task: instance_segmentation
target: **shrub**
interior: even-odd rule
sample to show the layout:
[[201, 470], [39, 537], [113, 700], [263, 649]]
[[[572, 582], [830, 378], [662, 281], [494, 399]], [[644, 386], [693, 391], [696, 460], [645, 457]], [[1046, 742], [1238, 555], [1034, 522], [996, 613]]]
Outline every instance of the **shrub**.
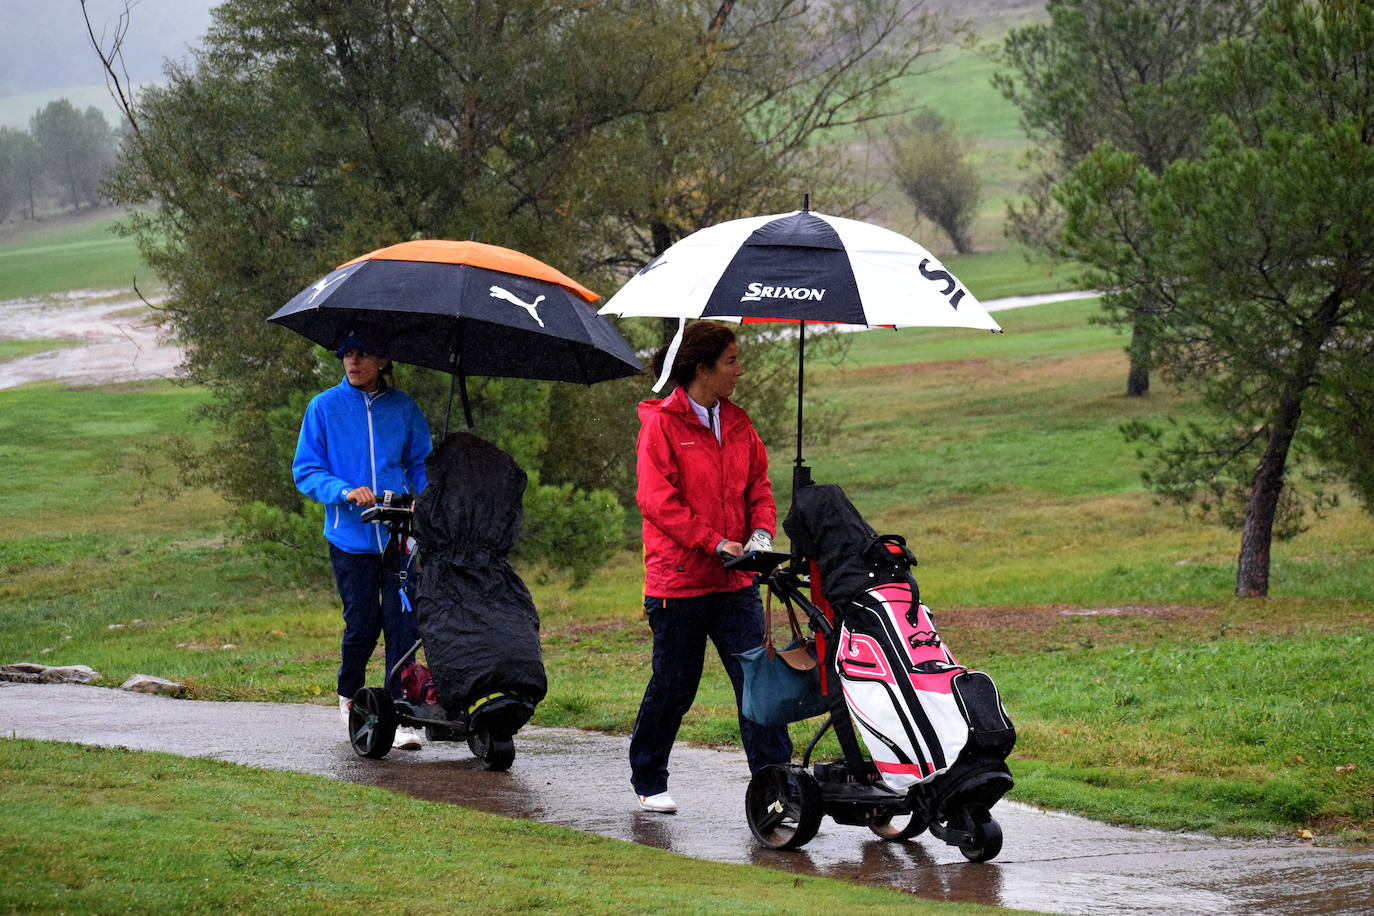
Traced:
[[262, 556], [298, 576], [324, 580], [329, 579], [330, 569], [323, 534], [324, 506], [306, 499], [302, 513], [291, 512], [260, 502], [247, 503], [236, 507], [230, 522], [231, 535], [250, 552]]
[[516, 549], [518, 556], [529, 561], [544, 561], [552, 568], [571, 572], [574, 589], [585, 585], [594, 571], [613, 556], [623, 543], [624, 510], [612, 493], [606, 490], [580, 491], [569, 484], [543, 485], [536, 474], [531, 473], [524, 501], [525, 520], [521, 537]]

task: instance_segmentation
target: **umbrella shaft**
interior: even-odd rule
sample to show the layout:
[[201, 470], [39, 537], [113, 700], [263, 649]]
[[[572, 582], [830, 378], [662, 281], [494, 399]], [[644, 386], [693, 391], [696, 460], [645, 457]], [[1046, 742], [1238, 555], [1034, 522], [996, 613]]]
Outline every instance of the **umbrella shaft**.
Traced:
[[797, 415], [797, 453], [793, 474], [792, 487], [793, 501], [798, 490], [812, 483], [810, 469], [803, 464], [802, 447], [804, 379], [804, 356], [805, 322], [799, 320], [798, 392]]
[[804, 372], [805, 321], [799, 321], [798, 350], [799, 348], [798, 366], [797, 427], [796, 433], [797, 437], [797, 452], [795, 463], [798, 468], [802, 467], [803, 459], [802, 455]]

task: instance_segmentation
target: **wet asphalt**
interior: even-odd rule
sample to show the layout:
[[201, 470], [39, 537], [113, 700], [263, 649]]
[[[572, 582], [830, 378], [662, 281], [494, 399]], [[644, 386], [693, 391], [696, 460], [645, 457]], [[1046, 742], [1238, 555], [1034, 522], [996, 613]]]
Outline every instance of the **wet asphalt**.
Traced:
[[681, 808], [676, 816], [640, 812], [628, 784], [627, 738], [567, 729], [526, 728], [515, 737], [516, 759], [508, 773], [486, 772], [463, 743], [432, 742], [419, 751], [394, 751], [378, 762], [355, 756], [335, 708], [319, 705], [190, 701], [89, 686], [0, 682], [0, 734], [211, 758], [269, 769], [289, 770], [391, 789], [414, 797], [545, 822], [697, 857], [900, 888], [919, 897], [1069, 914], [1366, 914], [1374, 912], [1374, 851], [1127, 829], [1003, 800], [992, 811], [1005, 833], [1002, 853], [991, 863], [969, 864], [957, 850], [924, 834], [907, 843], [888, 843], [864, 829], [825, 821], [818, 836], [796, 853], [767, 850], [753, 840], [742, 810], [748, 771], [741, 752], [678, 746], [674, 751], [669, 789]]

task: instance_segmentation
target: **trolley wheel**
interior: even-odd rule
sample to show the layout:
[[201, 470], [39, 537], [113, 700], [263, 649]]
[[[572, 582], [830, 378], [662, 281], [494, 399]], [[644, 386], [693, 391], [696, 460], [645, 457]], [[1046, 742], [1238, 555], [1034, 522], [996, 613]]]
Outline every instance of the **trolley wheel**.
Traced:
[[994, 858], [1001, 850], [1003, 843], [1003, 835], [999, 824], [984, 811], [981, 820], [977, 813], [972, 813], [972, 842], [966, 845], [961, 844], [959, 848], [964, 857], [972, 862], [987, 862]]
[[995, 857], [1002, 849], [1003, 837], [1000, 826], [991, 816], [987, 808], [979, 806], [965, 806], [958, 809], [948, 823], [933, 822], [930, 826], [932, 835], [952, 845], [957, 845], [967, 860], [974, 862], [986, 862]]
[[771, 849], [796, 849], [810, 841], [817, 834], [823, 815], [823, 809], [820, 786], [812, 774], [799, 765], [767, 765], [752, 776], [747, 789], [745, 802], [746, 815], [750, 829], [759, 842]]
[[919, 835], [926, 830], [929, 825], [919, 814], [914, 812], [906, 815], [886, 815], [875, 818], [869, 825], [872, 832], [884, 840], [892, 842], [899, 842], [906, 841]]
[[394, 741], [398, 720], [393, 700], [389, 693], [381, 689], [364, 687], [355, 695], [350, 706], [348, 727], [350, 742], [355, 753], [365, 758], [382, 759], [391, 749]]
[[494, 734], [485, 730], [470, 731], [466, 740], [472, 753], [484, 763], [484, 768], [491, 771], [504, 771], [509, 769], [515, 757], [515, 749], [512, 737]]

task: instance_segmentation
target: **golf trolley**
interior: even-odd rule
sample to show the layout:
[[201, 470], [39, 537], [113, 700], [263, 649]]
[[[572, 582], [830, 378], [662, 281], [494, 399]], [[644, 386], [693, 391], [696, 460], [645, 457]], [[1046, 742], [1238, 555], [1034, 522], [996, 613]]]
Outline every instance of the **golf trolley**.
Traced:
[[[383, 687], [364, 687], [355, 694], [349, 707], [348, 733], [354, 752], [365, 758], [381, 759], [391, 751], [397, 727], [423, 728], [428, 741], [465, 741], [487, 770], [502, 771], [509, 769], [516, 755], [511, 732], [502, 728], [501, 706], [512, 701], [508, 698], [498, 697], [470, 712], [462, 711], [454, 717], [438, 702], [425, 702], [424, 696], [408, 696], [400, 701], [393, 699], [393, 687], [401, 678], [407, 663], [415, 660], [423, 641], [419, 639], [387, 673]], [[362, 521], [385, 525], [390, 535], [391, 549], [408, 550], [413, 516], [413, 496], [387, 491], [378, 504], [363, 511]], [[404, 585], [415, 555], [412, 551], [402, 563], [401, 577], [402, 599], [407, 602]]]
[[[745, 797], [746, 816], [753, 835], [768, 849], [799, 849], [817, 834], [824, 814], [841, 824], [864, 826], [886, 841], [908, 841], [925, 831], [959, 850], [971, 862], [986, 862], [1002, 849], [1002, 831], [989, 810], [1013, 785], [1004, 761], [1015, 737], [988, 676], [942, 661], [913, 661], [906, 645], [939, 646], [939, 640], [918, 597], [897, 610], [922, 629], [899, 633], [889, 620], [864, 630], [865, 598], [832, 610], [823, 599], [809, 600], [803, 592], [819, 574], [814, 563], [799, 556], [771, 551], [753, 551], [726, 562], [727, 567], [750, 571], [788, 605], [802, 610], [824, 649], [820, 662], [827, 677], [828, 714], [806, 748], [801, 764], [763, 766], [750, 780]], [[970, 676], [967, 683], [944, 688], [959, 704], [938, 735], [918, 694], [924, 676], [946, 679]], [[810, 762], [818, 742], [832, 729], [841, 748], [842, 758], [833, 762]], [[916, 562], [899, 537], [874, 537], [878, 547], [900, 564]], [[938, 745], [956, 730], [964, 732], [957, 745], [942, 752]], [[911, 740], [904, 752], [884, 732], [902, 732]], [[881, 752], [866, 757], [854, 728], [859, 723], [869, 747]], [[876, 688], [878, 703], [863, 709], [866, 688]]]

